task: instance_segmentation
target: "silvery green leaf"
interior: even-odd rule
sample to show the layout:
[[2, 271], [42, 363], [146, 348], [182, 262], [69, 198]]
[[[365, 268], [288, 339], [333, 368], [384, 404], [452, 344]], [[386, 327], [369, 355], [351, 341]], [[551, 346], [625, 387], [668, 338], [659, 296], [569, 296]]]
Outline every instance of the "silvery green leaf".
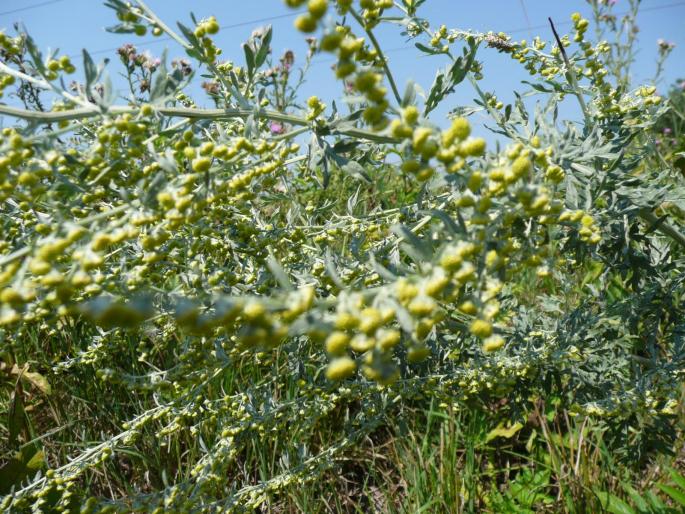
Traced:
[[265, 28], [260, 30], [261, 35], [261, 42], [254, 59], [254, 62], [256, 69], [259, 69], [265, 62], [270, 50], [270, 46], [272, 38], [272, 27], [273, 26], [269, 25]]
[[407, 227], [401, 224], [397, 224], [392, 226], [390, 230], [407, 243], [403, 247], [403, 249], [411, 249], [408, 253], [413, 259], [421, 261], [429, 261], [433, 253], [429, 244], [419, 238]]
[[97, 79], [98, 74], [98, 70], [91, 57], [87, 50], [84, 47], [83, 51], [84, 70], [86, 82], [85, 87], [87, 93], [91, 95], [91, 88], [94, 84]]
[[273, 275], [276, 280], [283, 289], [288, 290], [293, 290], [295, 289], [287, 273], [282, 266], [274, 256], [270, 249], [269, 254], [267, 260], [267, 264], [269, 269]]
[[474, 62], [478, 46], [474, 43], [469, 43], [469, 48], [464, 50], [464, 54], [453, 61], [452, 65], [445, 69], [438, 71], [425, 102], [424, 115], [426, 115], [436, 108], [439, 104], [446, 96], [454, 91], [455, 86], [463, 81]]
[[331, 249], [328, 246], [324, 255], [324, 263], [326, 271], [328, 275], [337, 287], [341, 289], [341, 290], [345, 288], [345, 285], [337, 271], [337, 270]]
[[253, 76], [255, 69], [255, 55], [253, 50], [248, 43], [243, 43], [242, 46], [244, 52], [246, 64], [249, 76]]
[[374, 271], [381, 277], [386, 280], [390, 282], [396, 281], [398, 277], [391, 271], [380, 263], [377, 261], [375, 254], [371, 251], [369, 258], [369, 263]]
[[357, 204], [360, 190], [360, 187], [358, 187], [354, 194], [348, 198], [347, 203], [347, 211], [350, 216], [354, 216], [354, 210]]
[[348, 174], [358, 179], [371, 184], [372, 180], [366, 172], [363, 166], [361, 166], [358, 162], [354, 161], [349, 161], [344, 165], [342, 166], [342, 170]]
[[406, 107], [415, 103], [416, 99], [416, 84], [411, 80], [407, 83], [402, 99], [401, 107]]

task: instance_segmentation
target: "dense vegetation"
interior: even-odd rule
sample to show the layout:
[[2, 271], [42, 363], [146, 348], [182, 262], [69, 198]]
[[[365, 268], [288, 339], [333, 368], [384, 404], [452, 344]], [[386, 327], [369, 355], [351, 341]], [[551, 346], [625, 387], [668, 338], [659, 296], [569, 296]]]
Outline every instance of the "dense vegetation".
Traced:
[[[332, 56], [343, 93], [335, 106], [298, 94], [301, 81], [317, 79], [294, 69], [294, 55], [273, 56], [269, 27], [254, 32], [238, 62], [226, 59], [212, 38], [221, 28], [214, 17], [171, 28], [141, 1], [108, 0], [119, 33], [168, 35], [185, 50], [188, 59], [154, 59], [128, 43], [117, 52], [131, 91], [119, 98], [105, 69], [84, 52], [82, 66], [65, 56], [43, 54], [27, 33], [0, 34], [0, 85], [8, 102], [0, 106], [0, 388], [0, 505], [9, 512], [665, 512], [684, 509], [682, 382], [685, 371], [685, 189], [685, 94], [680, 83], [662, 98], [654, 85], [630, 83], [639, 0], [617, 15], [611, 1], [591, 0], [593, 21], [572, 14], [573, 32], [550, 40], [516, 41], [502, 33], [483, 34], [436, 26], [421, 17], [421, 0], [285, 0], [290, 7], [304, 9], [294, 26], [312, 37], [307, 61], [320, 52]], [[395, 25], [422, 53], [450, 59], [423, 97], [414, 83], [400, 89], [375, 33], [379, 24]], [[532, 75], [514, 104], [506, 105], [479, 85], [493, 51], [509, 55]], [[491, 150], [468, 118], [483, 113], [503, 148]], [[186, 92], [198, 73], [215, 109], [200, 108]], [[475, 90], [474, 105], [453, 107], [451, 93], [463, 87]], [[577, 107], [580, 123], [558, 119], [561, 102]], [[655, 84], [672, 45], [662, 41]], [[449, 120], [431, 117], [438, 105], [451, 106]]]

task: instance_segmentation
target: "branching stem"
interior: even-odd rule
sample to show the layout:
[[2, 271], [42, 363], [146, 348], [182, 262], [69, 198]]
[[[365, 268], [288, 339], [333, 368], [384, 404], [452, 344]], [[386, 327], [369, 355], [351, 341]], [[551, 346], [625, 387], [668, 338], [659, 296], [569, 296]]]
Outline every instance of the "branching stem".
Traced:
[[379, 43], [371, 29], [367, 28], [366, 24], [363, 19], [354, 9], [349, 9], [351, 14], [364, 30], [372, 44], [382, 63], [383, 68], [398, 105], [402, 105], [402, 99], [393, 76], [389, 67], [387, 59]]
[[[208, 109], [177, 107], [164, 107], [157, 109], [157, 113], [165, 116], [192, 119], [225, 119], [254, 117], [287, 123], [295, 126], [306, 127], [310, 126], [311, 122], [303, 118], [274, 111], [260, 109], [256, 110], [235, 108], [225, 109]], [[67, 111], [49, 112], [32, 111], [0, 104], [0, 115], [6, 115], [41, 123], [47, 123], [95, 117], [103, 114], [96, 107], [75, 109]], [[333, 133], [384, 143], [398, 143], [399, 141], [394, 138], [366, 130], [355, 128], [336, 129], [334, 124], [328, 127]], [[133, 106], [111, 106], [106, 113], [110, 115], [131, 114], [137, 114], [140, 108]]]

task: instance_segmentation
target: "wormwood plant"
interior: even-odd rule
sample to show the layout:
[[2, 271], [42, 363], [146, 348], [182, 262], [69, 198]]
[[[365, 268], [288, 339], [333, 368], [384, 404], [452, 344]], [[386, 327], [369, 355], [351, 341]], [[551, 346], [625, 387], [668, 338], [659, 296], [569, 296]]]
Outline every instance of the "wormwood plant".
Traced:
[[[428, 398], [444, 410], [501, 408], [506, 422], [493, 435], [517, 433], [529, 412], [551, 398], [573, 416], [601, 424], [621, 457], [637, 466], [674, 438], [673, 420], [685, 363], [683, 263], [682, 179], [650, 131], [671, 109], [651, 85], [632, 88], [628, 74], [638, 0], [623, 19], [612, 13], [610, 3], [592, 0], [599, 38], [588, 39], [589, 21], [574, 13], [572, 34], [519, 42], [502, 33], [479, 33], [433, 26], [419, 14], [424, 0], [286, 0], [289, 7], [306, 9], [294, 26], [312, 37], [310, 55], [330, 54], [344, 93], [339, 104], [327, 106], [319, 98], [298, 99], [292, 53], [275, 64], [270, 53], [271, 28], [259, 29], [244, 45], [244, 66], [225, 59], [213, 40], [220, 26], [214, 17], [171, 28], [141, 1], [107, 0], [119, 20], [113, 32], [170, 36], [187, 55], [170, 63], [139, 54], [131, 44], [119, 50], [132, 95], [119, 99], [103, 67], [84, 50], [80, 71], [67, 56], [44, 55], [29, 34], [1, 35], [0, 84], [9, 98], [18, 87], [26, 108], [0, 104], [6, 124], [0, 140], [0, 333], [3, 381], [2, 508], [18, 512], [217, 512], [275, 508], [306, 484], [315, 484], [380, 427], [392, 427], [402, 408]], [[423, 53], [449, 58], [428, 91], [398, 84], [375, 32], [380, 23], [394, 26]], [[530, 89], [508, 106], [480, 87], [489, 52], [505, 53], [531, 73]], [[432, 111], [469, 82], [476, 93], [475, 106], [455, 106], [448, 122], [431, 118]], [[507, 147], [491, 151], [466, 116], [482, 112]], [[200, 108], [184, 91], [197, 71], [216, 108]], [[580, 122], [558, 120], [560, 102], [577, 104]], [[472, 509], [484, 502], [473, 489], [455, 492]], [[55, 100], [48, 111], [36, 99], [43, 90]], [[66, 87], [67, 76], [79, 71], [78, 82]]]

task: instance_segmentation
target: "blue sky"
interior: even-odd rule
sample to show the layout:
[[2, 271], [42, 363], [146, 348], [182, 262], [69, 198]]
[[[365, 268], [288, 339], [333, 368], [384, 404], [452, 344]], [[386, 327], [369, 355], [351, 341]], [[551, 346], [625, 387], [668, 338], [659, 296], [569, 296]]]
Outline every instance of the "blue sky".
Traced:
[[[116, 22], [113, 13], [98, 0], [53, 0], [53, 4], [42, 0], [0, 0], [0, 13], [17, 10], [13, 13], [0, 14], [0, 27], [10, 28], [15, 20], [24, 23], [42, 49], [59, 48], [61, 53], [77, 55], [85, 46], [97, 60], [115, 56], [114, 48], [130, 41], [157, 56], [168, 46], [170, 58], [182, 56], [182, 50], [172, 41], [158, 41], [150, 35], [140, 38], [133, 36], [110, 34], [103, 29]], [[585, 0], [482, 0], [478, 2], [459, 0], [427, 0], [423, 8], [423, 15], [437, 25], [443, 23], [451, 28], [513, 32], [513, 37], [530, 39], [531, 35], [539, 35], [545, 39], [552, 39], [546, 20], [551, 15], [563, 33], [569, 29], [568, 20], [572, 12], [588, 13]], [[198, 18], [215, 14], [221, 25], [234, 25], [221, 31], [215, 39], [224, 52], [222, 57], [242, 60], [241, 44], [254, 28], [270, 22], [274, 28], [273, 50], [276, 56], [291, 48], [299, 55], [303, 55], [305, 47], [304, 38], [292, 28], [293, 17], [284, 16], [292, 13], [281, 0], [194, 0], [190, 2], [178, 0], [149, 0], [148, 4], [170, 25], [179, 19], [190, 25], [189, 12], [193, 11]], [[642, 0], [643, 12], [640, 17], [639, 51], [634, 69], [635, 84], [652, 78], [657, 51], [657, 40], [661, 38], [675, 43], [676, 47], [668, 63], [661, 89], [685, 75], [685, 0]], [[379, 30], [379, 38], [387, 49], [391, 67], [401, 87], [411, 78], [427, 90], [434, 78], [436, 68], [444, 63], [433, 57], [425, 57], [407, 44], [394, 26]], [[506, 103], [513, 99], [513, 90], [524, 91], [528, 87], [520, 83], [528, 76], [517, 63], [493, 50], [482, 50], [478, 56], [485, 64], [485, 79], [481, 85], [486, 91], [494, 92]], [[339, 97], [340, 85], [332, 78], [330, 58], [322, 56], [316, 59], [303, 90], [304, 95], [315, 94], [328, 101]], [[463, 83], [437, 115], [444, 116], [449, 109], [458, 105], [471, 104], [474, 92], [468, 83]], [[618, 0], [615, 10], [620, 12], [627, 7], [627, 0]], [[108, 68], [114, 77], [119, 70], [115, 58]], [[281, 16], [268, 22], [255, 20]], [[35, 8], [21, 9], [45, 3]]]

